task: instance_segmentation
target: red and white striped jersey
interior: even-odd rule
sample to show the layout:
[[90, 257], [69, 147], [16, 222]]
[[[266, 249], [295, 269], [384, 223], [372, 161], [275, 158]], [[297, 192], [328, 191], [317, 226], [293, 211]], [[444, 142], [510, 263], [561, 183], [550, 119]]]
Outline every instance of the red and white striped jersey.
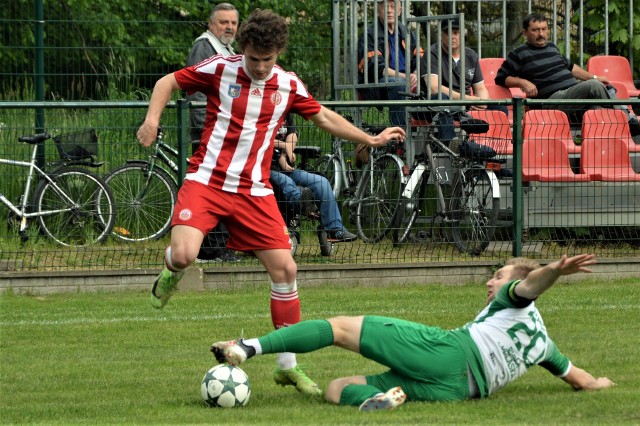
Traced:
[[190, 67], [185, 68], [173, 73], [180, 87], [190, 93], [198, 91], [207, 96], [207, 112], [200, 146], [190, 159], [185, 179], [197, 181], [225, 191], [260, 196], [264, 196], [272, 193], [269, 177], [275, 135], [289, 111], [296, 113], [307, 119], [319, 112], [321, 106], [309, 93], [303, 83], [294, 73], [286, 72], [276, 64], [271, 75], [264, 80], [253, 80], [246, 71], [243, 55], [225, 56], [216, 55]]

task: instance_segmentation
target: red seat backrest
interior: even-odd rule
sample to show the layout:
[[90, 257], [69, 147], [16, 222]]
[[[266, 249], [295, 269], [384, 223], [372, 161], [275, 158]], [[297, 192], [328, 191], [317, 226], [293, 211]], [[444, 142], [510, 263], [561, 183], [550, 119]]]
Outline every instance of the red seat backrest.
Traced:
[[468, 136], [470, 140], [490, 146], [499, 154], [511, 155], [513, 153], [512, 146], [512, 133], [510, 124], [507, 116], [503, 112], [494, 110], [471, 110], [467, 112], [471, 117], [485, 121], [489, 124], [489, 128], [488, 132], [479, 134], [472, 134]]
[[504, 58], [479, 58], [479, 65], [482, 72], [484, 78], [484, 82], [486, 86], [495, 85], [495, 79], [497, 72], [501, 66], [504, 61]]
[[616, 81], [622, 83], [627, 89], [629, 96], [634, 97], [640, 96], [640, 90], [635, 87], [629, 61], [626, 57], [613, 55], [598, 55], [590, 58], [587, 63], [586, 69], [591, 73], [598, 76], [604, 76], [610, 81]]
[[627, 115], [623, 110], [606, 108], [608, 109], [589, 110], [583, 115], [582, 130], [582, 139], [591, 138], [600, 139], [617, 138], [623, 141], [627, 146], [627, 150], [631, 152], [640, 152], [640, 146], [635, 143], [632, 138], [630, 132]]
[[580, 147], [574, 143], [567, 115], [563, 111], [557, 110], [546, 110], [530, 110], [525, 112], [523, 122], [523, 138], [555, 139], [559, 140], [565, 145], [567, 152], [572, 154], [580, 152]]

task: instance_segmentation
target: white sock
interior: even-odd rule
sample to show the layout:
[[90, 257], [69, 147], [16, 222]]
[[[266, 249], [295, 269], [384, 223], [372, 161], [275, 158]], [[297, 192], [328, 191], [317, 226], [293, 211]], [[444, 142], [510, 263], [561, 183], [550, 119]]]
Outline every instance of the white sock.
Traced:
[[253, 338], [251, 339], [243, 339], [242, 342], [244, 345], [253, 347], [256, 351], [256, 355], [261, 355], [262, 353], [262, 348], [257, 338]]
[[283, 353], [278, 353], [278, 365], [280, 369], [285, 370], [291, 369], [297, 365], [296, 356], [294, 353], [290, 353], [287, 352]]
[[172, 263], [171, 256], [171, 246], [168, 246], [165, 251], [165, 263], [168, 269], [172, 272], [177, 273], [182, 271], [183, 269], [175, 267]]

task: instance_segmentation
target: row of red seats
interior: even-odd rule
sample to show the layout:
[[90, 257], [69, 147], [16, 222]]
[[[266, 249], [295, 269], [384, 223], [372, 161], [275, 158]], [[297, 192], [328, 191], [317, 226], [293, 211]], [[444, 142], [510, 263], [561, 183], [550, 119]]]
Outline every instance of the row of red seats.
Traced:
[[[634, 142], [630, 135], [626, 114], [622, 110], [612, 109], [589, 110], [584, 114], [579, 145], [575, 143], [567, 116], [564, 112], [557, 110], [530, 110], [525, 113], [523, 121], [523, 180], [530, 181], [640, 181], [640, 174], [635, 173], [632, 167], [629, 152], [640, 153], [640, 146]], [[483, 110], [485, 111], [468, 111], [471, 116], [488, 122], [490, 126], [488, 133], [469, 136], [473, 141], [493, 147], [500, 155], [513, 155], [511, 126], [505, 114], [497, 111]], [[580, 173], [574, 173], [569, 160], [570, 155], [580, 155]]]

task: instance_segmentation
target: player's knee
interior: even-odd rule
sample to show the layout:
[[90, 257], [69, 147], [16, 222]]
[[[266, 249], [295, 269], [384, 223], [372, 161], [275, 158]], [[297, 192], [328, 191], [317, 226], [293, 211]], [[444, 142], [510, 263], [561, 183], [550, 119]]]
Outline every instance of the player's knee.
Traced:
[[331, 403], [338, 404], [340, 403], [340, 397], [344, 388], [349, 384], [346, 380], [348, 378], [339, 378], [330, 382], [325, 393], [325, 400]]

